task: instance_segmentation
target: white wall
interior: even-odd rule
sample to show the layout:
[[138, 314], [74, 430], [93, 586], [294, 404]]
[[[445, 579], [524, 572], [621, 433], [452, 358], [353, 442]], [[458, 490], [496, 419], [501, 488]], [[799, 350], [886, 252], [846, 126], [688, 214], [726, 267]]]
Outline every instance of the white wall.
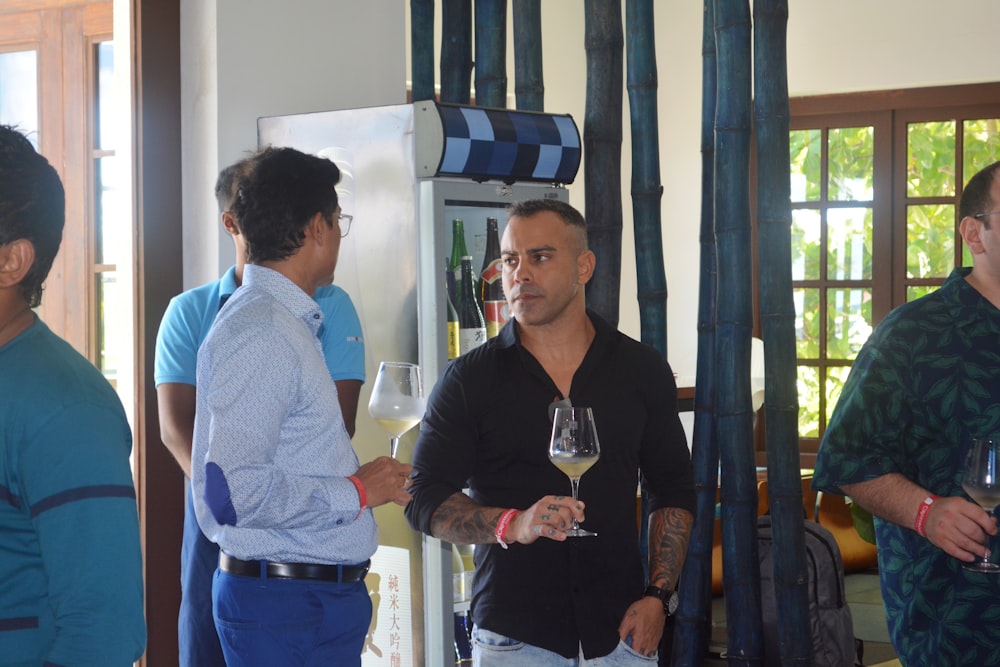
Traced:
[[210, 281], [233, 262], [233, 246], [221, 227], [213, 194], [214, 182], [219, 169], [257, 147], [257, 117], [399, 103], [405, 102], [404, 0], [296, 0], [287, 3], [270, 0], [181, 0], [182, 40], [182, 124], [184, 179], [184, 288]]

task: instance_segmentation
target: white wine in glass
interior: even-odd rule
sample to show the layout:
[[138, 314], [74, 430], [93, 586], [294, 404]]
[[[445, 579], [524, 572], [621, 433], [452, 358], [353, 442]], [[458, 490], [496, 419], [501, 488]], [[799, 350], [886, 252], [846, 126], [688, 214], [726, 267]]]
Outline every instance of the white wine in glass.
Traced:
[[369, 402], [369, 412], [372, 417], [390, 436], [390, 456], [395, 459], [400, 437], [419, 423], [424, 414], [425, 406], [420, 368], [415, 364], [403, 362], [381, 362]]
[[[998, 470], [1000, 441], [984, 438], [974, 438], [967, 453], [962, 478], [962, 487], [970, 497], [992, 516], [995, 509], [1000, 502], [1000, 479], [998, 479]], [[978, 556], [975, 562], [962, 564], [965, 569], [983, 573], [1000, 573], [1000, 564], [990, 561], [984, 556]]]
[[[570, 478], [573, 499], [578, 500], [579, 483], [581, 476], [596, 463], [600, 455], [600, 447], [592, 411], [590, 407], [560, 407], [555, 410], [553, 418], [553, 427], [549, 450], [549, 460]], [[566, 531], [567, 536], [596, 536], [597, 533], [580, 528], [578, 523], [574, 518], [572, 529]]]

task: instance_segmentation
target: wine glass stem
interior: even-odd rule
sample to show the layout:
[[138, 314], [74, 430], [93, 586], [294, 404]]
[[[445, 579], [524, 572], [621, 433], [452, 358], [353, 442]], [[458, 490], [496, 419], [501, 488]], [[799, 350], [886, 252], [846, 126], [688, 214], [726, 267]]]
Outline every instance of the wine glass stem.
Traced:
[[396, 458], [397, 451], [399, 443], [399, 437], [390, 437], [390, 457], [394, 459]]
[[[572, 497], [574, 501], [578, 500], [578, 491], [580, 479], [578, 478], [571, 478]], [[579, 524], [577, 520], [573, 517], [572, 523], [574, 529], [579, 529]]]

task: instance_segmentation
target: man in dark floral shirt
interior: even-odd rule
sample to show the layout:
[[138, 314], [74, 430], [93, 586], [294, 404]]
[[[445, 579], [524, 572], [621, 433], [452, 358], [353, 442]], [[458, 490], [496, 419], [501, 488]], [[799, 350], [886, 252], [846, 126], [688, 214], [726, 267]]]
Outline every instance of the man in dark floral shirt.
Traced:
[[892, 642], [903, 665], [1000, 666], [1000, 575], [972, 572], [961, 566], [998, 548], [996, 520], [966, 496], [960, 485], [964, 453], [974, 437], [1000, 437], [1000, 162], [996, 162], [974, 176], [964, 190], [959, 208], [961, 237], [973, 255], [973, 268], [957, 268], [938, 291], [893, 310], [881, 323], [858, 355], [820, 447], [813, 486], [822, 491], [845, 494], [874, 513], [882, 588]]

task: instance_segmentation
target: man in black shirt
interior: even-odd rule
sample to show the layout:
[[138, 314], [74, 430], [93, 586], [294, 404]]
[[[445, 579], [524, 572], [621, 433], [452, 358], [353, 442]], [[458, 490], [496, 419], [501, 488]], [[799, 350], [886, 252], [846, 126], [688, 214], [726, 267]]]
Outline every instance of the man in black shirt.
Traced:
[[[550, 200], [532, 200], [513, 205], [502, 240], [503, 286], [513, 317], [495, 339], [454, 361], [434, 387], [414, 453], [413, 498], [405, 513], [414, 528], [455, 544], [476, 544], [476, 569], [472, 605], [476, 664], [486, 667], [521, 664], [540, 666], [607, 656], [605, 665], [650, 664], [663, 632], [665, 616], [687, 549], [695, 504], [689, 453], [676, 409], [676, 386], [668, 363], [654, 350], [623, 335], [585, 306], [585, 286], [592, 276], [596, 258], [588, 248], [584, 218], [568, 204]], [[553, 402], [593, 408], [601, 445], [601, 458], [581, 479], [579, 503], [568, 496], [569, 479], [547, 460]], [[649, 581], [644, 581], [636, 521], [636, 485], [641, 470], [650, 498]], [[568, 538], [565, 532], [574, 518], [598, 536]]]

